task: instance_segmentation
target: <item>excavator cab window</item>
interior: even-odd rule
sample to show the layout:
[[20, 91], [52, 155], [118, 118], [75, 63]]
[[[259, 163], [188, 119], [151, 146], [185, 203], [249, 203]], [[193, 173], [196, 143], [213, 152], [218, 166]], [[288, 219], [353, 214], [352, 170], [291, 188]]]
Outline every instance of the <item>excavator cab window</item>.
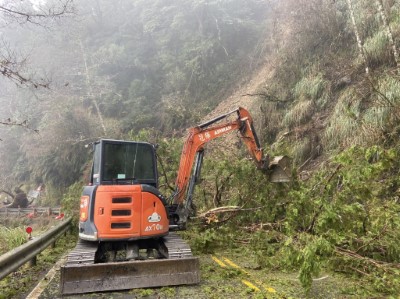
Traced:
[[101, 140], [100, 142], [95, 144], [95, 149], [93, 165], [92, 182], [94, 184], [148, 184], [157, 187], [157, 177], [155, 153], [154, 147], [150, 144], [137, 142], [129, 142], [110, 140]]

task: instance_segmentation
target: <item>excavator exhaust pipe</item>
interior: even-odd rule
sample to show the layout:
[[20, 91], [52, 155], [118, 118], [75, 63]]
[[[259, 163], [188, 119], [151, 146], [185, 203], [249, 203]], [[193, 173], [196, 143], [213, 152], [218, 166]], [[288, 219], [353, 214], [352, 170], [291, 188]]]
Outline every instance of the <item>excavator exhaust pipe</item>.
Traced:
[[290, 182], [291, 180], [290, 159], [286, 156], [276, 156], [271, 159], [269, 163], [268, 171], [269, 175], [269, 180], [274, 183], [277, 183]]

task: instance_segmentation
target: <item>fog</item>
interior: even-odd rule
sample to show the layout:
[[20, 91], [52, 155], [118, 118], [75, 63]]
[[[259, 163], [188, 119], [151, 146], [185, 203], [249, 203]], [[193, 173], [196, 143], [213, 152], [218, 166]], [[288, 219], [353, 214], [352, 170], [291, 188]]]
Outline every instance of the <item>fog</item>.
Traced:
[[90, 158], [83, 145], [102, 137], [125, 138], [129, 132], [136, 133], [143, 129], [154, 128], [167, 136], [194, 123], [217, 105], [221, 98], [238, 79], [249, 74], [266, 48], [261, 46], [267, 33], [269, 10], [268, 1], [167, 1], [91, 0], [74, 2], [66, 0], [60, 1], [23, 1], [19, 2], [2, 0], [0, 4], [1, 39], [0, 116], [2, 123], [0, 130], [0, 164], [3, 171], [0, 181], [4, 189], [9, 189], [18, 182], [28, 184], [47, 183], [63, 188], [78, 180]]

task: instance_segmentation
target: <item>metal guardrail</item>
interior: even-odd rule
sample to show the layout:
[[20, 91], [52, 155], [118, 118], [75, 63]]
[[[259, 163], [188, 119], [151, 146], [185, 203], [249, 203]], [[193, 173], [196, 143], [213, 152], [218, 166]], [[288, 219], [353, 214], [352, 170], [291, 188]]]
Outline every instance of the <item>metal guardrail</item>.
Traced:
[[48, 216], [53, 215], [59, 215], [62, 208], [58, 207], [54, 208], [46, 207], [42, 207], [22, 208], [10, 208], [2, 207], [4, 208], [0, 208], [0, 216], [12, 216], [19, 215], [17, 216], [26, 215], [32, 213], [36, 216], [39, 215], [44, 215]]
[[50, 230], [44, 234], [31, 240], [24, 244], [6, 253], [0, 257], [0, 280], [6, 276], [17, 269], [24, 264], [30, 261], [35, 259], [37, 255], [45, 249], [52, 244], [63, 234], [68, 230], [71, 224], [72, 217], [69, 217], [60, 224]]

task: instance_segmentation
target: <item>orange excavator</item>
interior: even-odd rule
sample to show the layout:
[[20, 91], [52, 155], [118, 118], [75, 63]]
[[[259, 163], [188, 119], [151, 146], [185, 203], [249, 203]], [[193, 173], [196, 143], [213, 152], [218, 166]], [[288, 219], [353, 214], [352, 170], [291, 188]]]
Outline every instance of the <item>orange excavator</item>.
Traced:
[[[68, 294], [150, 287], [190, 284], [195, 284], [200, 281], [199, 264], [198, 258], [193, 256], [189, 246], [175, 231], [185, 229], [192, 203], [194, 188], [199, 179], [206, 143], [232, 131], [238, 131], [258, 169], [265, 171], [273, 182], [286, 182], [290, 180], [289, 167], [287, 157], [282, 156], [271, 159], [264, 155], [255, 131], [252, 118], [245, 108], [239, 108], [190, 129], [182, 150], [175, 191], [169, 198], [164, 197], [158, 189], [158, 176], [156, 154], [156, 147], [150, 143], [102, 139], [94, 144], [94, 155], [90, 183], [84, 188], [80, 203], [79, 240], [77, 247], [68, 255], [67, 261], [61, 270], [61, 294]], [[236, 119], [224, 121], [234, 114], [238, 115]]]

